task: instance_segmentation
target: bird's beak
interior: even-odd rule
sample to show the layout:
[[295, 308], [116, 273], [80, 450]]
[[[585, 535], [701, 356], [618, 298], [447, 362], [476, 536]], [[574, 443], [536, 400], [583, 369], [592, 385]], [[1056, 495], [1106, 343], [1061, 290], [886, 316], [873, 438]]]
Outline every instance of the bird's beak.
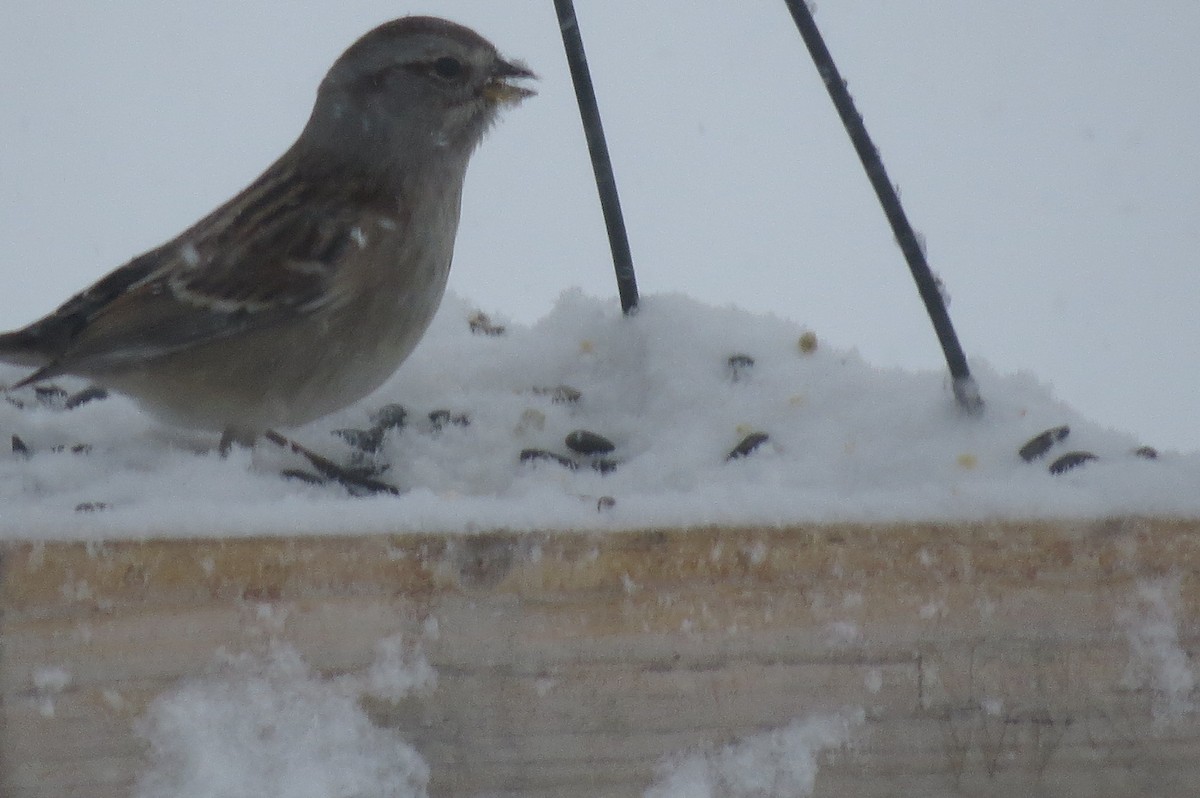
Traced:
[[488, 102], [496, 104], [515, 104], [528, 97], [535, 95], [536, 91], [528, 87], [515, 84], [509, 81], [523, 79], [537, 79], [536, 75], [520, 62], [510, 62], [499, 60], [496, 65], [489, 80], [483, 87], [483, 96]]

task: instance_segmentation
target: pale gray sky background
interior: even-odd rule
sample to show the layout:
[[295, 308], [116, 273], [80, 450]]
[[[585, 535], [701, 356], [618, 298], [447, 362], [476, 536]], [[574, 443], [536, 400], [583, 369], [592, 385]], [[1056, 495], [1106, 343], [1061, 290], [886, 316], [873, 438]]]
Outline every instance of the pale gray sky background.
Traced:
[[[1107, 0], [903, 2], [825, 0], [816, 17], [951, 296], [953, 316], [968, 354], [1005, 371], [1028, 370], [1086, 413], [1164, 449], [1200, 449], [1200, 47], [1200, 2], [1160, 0], [1134, 5]], [[539, 96], [509, 115], [482, 146], [470, 175], [452, 287], [485, 308], [524, 321], [542, 316], [566, 287], [615, 296], [607, 247], [552, 6], [545, 2], [370, 2], [58, 3], [6, 0], [0, 58], [0, 327], [26, 324], [105, 272], [175, 234], [253, 179], [300, 132], [320, 78], [337, 54], [372, 25], [405, 13], [434, 13], [471, 25], [542, 74]], [[643, 293], [676, 291], [803, 321], [835, 345], [854, 346], [878, 366], [940, 367], [940, 353], [900, 254], [782, 2], [576, 0], [613, 154]]]

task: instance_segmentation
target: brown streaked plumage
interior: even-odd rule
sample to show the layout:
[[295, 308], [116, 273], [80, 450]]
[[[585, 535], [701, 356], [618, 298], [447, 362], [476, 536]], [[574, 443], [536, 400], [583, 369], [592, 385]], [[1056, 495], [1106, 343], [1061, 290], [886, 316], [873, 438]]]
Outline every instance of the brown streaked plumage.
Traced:
[[523, 65], [503, 60], [489, 42], [467, 28], [434, 17], [406, 17], [381, 25], [358, 40], [337, 60], [321, 84], [311, 118], [295, 144], [246, 189], [171, 241], [128, 262], [32, 325], [0, 336], [0, 360], [37, 368], [21, 385], [63, 374], [82, 376], [129, 395], [172, 423], [250, 437], [270, 427], [299, 425], [344, 407], [380, 386], [407, 357], [428, 326], [444, 292], [457, 229], [463, 179], [470, 155], [494, 119], [499, 106], [518, 102], [533, 92], [510, 81], [533, 76]]

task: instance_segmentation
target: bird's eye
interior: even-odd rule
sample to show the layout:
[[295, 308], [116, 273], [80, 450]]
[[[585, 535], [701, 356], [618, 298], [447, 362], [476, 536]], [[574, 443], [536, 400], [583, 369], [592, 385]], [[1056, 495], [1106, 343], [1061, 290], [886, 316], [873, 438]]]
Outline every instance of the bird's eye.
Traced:
[[464, 65], [457, 59], [450, 56], [444, 56], [436, 59], [432, 64], [432, 69], [435, 74], [444, 79], [451, 79], [459, 77], [464, 72]]

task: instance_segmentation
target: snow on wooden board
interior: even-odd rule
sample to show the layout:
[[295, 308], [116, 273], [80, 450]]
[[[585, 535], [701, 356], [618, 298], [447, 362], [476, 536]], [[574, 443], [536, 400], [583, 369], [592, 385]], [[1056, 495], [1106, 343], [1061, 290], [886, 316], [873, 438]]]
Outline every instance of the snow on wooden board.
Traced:
[[1200, 771], [1194, 665], [1200, 602], [1200, 522], [1124, 518], [1104, 521], [846, 524], [575, 533], [398, 534], [377, 536], [3, 544], [0, 577], [0, 792], [8, 798], [297, 798], [401, 798], [505, 795], [526, 798], [896, 796], [1192, 796]]
[[[944, 373], [879, 369], [799, 323], [729, 307], [712, 307], [679, 295], [648, 296], [636, 316], [623, 318], [614, 303], [568, 291], [546, 317], [532, 326], [514, 325], [451, 296], [421, 346], [390, 383], [360, 404], [289, 434], [334, 462], [398, 489], [399, 495], [360, 496], [315, 471], [307, 461], [267, 442], [220, 457], [215, 436], [164, 427], [122, 397], [95, 398], [83, 382], [9, 392], [0, 403], [0, 429], [12, 447], [0, 457], [0, 537], [10, 539], [87, 539], [392, 532], [455, 532], [492, 529], [609, 529], [716, 524], [792, 524], [816, 521], [972, 520], [994, 518], [1100, 518], [1111, 515], [1200, 516], [1200, 454], [1174, 451], [1170, 441], [1142, 441], [1090, 422], [1055, 398], [1050, 387], [1030, 374], [1003, 375], [974, 363], [987, 408], [982, 418], [965, 417], [955, 408]], [[23, 372], [4, 367], [0, 382], [14, 383]], [[911, 345], [933, 347], [932, 335]]]

